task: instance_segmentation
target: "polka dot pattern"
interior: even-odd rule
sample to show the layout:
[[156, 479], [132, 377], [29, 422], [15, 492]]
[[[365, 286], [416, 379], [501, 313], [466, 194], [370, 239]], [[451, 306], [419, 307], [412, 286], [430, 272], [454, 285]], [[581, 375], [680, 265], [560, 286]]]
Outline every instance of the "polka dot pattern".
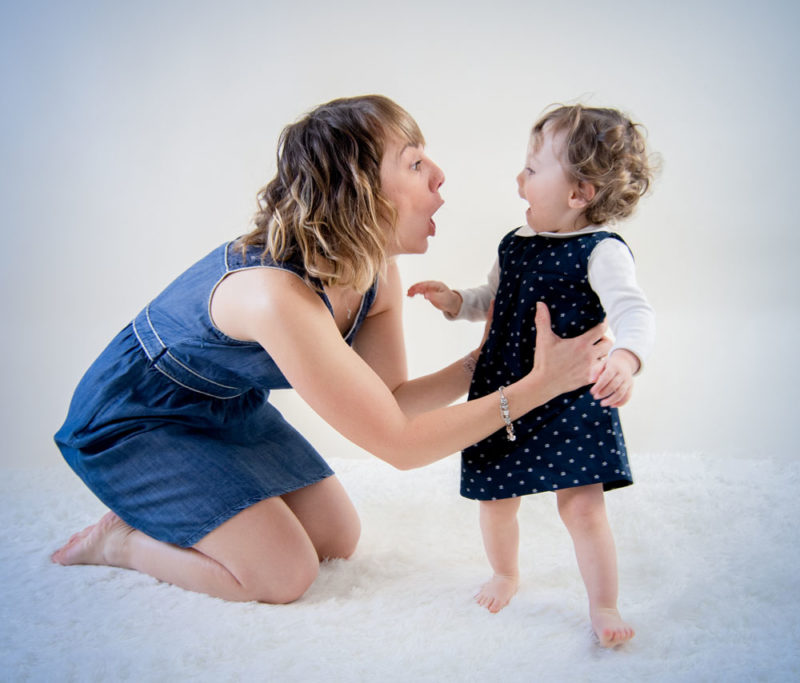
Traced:
[[[560, 396], [514, 421], [516, 442], [507, 441], [504, 428], [462, 452], [461, 495], [471, 499], [492, 500], [599, 483], [607, 490], [632, 484], [625, 445], [617, 409], [603, 407], [593, 399], [588, 386]], [[587, 267], [590, 254], [599, 241], [611, 237], [623, 241], [617, 234], [604, 231], [567, 237], [517, 237], [514, 230], [502, 240], [499, 247], [500, 280], [495, 302], [493, 322], [474, 374], [469, 394], [470, 399], [497, 392], [497, 388], [518, 380], [533, 368], [535, 335], [535, 303], [543, 300], [549, 307], [554, 332], [564, 338], [575, 337], [604, 319], [603, 307], [588, 283]]]

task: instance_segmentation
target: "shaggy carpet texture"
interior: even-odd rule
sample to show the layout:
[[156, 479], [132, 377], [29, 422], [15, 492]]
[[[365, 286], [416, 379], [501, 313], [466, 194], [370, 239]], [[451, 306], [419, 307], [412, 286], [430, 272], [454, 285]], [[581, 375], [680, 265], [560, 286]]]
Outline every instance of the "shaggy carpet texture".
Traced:
[[800, 679], [800, 596], [799, 467], [795, 461], [729, 459], [698, 454], [633, 454], [635, 486], [606, 495], [619, 553], [622, 613], [637, 629], [636, 639], [613, 651], [601, 649], [590, 634], [584, 590], [567, 533], [558, 517], [552, 493], [527, 497], [520, 510], [522, 587], [510, 605], [495, 616], [475, 605], [471, 597], [489, 574], [478, 530], [477, 504], [459, 497], [457, 456], [418, 471], [399, 472], [373, 459], [336, 459], [332, 463], [361, 513], [364, 529], [359, 549], [350, 560], [325, 562], [318, 580], [302, 599], [290, 605], [234, 604], [182, 590], [131, 571], [101, 567], [62, 567], [51, 564], [48, 555], [73, 532], [96, 520], [105, 510], [66, 467], [0, 471], [0, 581], [0, 681], [446, 681], [787, 681]]

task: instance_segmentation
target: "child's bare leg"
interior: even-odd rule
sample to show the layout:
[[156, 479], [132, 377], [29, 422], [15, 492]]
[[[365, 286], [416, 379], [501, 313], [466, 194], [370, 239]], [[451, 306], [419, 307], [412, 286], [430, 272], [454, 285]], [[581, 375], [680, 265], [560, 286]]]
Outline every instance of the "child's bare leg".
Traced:
[[517, 517], [521, 498], [510, 498], [500, 500], [480, 502], [480, 524], [486, 553], [494, 573], [491, 579], [483, 585], [475, 597], [478, 604], [485, 607], [491, 612], [495, 613], [506, 606], [517, 590], [519, 580], [518, 557], [519, 531]]
[[634, 636], [634, 630], [622, 620], [617, 608], [618, 586], [617, 566], [615, 545], [605, 510], [602, 484], [598, 484], [559, 490], [557, 494], [559, 512], [572, 538], [580, 571], [588, 593], [592, 626], [600, 644], [606, 647], [613, 647], [629, 640]]

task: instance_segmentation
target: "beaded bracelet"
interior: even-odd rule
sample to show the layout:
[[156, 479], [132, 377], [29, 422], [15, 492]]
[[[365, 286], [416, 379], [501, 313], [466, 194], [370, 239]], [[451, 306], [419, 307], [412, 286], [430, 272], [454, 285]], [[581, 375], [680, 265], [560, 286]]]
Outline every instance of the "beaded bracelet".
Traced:
[[500, 403], [500, 412], [506, 427], [507, 440], [511, 441], [515, 441], [516, 437], [511, 419], [510, 420], [509, 404], [507, 399], [504, 394], [503, 387], [499, 387]]

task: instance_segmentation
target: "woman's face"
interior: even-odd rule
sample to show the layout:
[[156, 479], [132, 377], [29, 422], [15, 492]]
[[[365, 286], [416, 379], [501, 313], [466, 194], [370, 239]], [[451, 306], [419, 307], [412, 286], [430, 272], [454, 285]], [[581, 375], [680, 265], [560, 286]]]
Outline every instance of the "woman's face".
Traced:
[[428, 247], [428, 238], [435, 235], [435, 224], [432, 216], [444, 203], [438, 191], [444, 180], [444, 175], [440, 168], [425, 154], [423, 147], [405, 143], [391, 138], [386, 145], [380, 169], [381, 189], [384, 195], [396, 207], [397, 215], [394, 243], [389, 246], [389, 255], [424, 253]]

